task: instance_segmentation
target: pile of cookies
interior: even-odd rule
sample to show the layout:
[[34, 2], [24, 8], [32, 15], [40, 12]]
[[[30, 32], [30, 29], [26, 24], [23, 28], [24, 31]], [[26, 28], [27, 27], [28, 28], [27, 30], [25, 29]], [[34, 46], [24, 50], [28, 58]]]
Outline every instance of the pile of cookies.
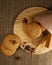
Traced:
[[0, 49], [3, 54], [7, 56], [9, 56], [13, 55], [16, 51], [20, 44], [20, 39], [17, 35], [13, 34], [9, 34], [11, 35], [7, 35], [4, 39], [3, 42], [0, 47]]

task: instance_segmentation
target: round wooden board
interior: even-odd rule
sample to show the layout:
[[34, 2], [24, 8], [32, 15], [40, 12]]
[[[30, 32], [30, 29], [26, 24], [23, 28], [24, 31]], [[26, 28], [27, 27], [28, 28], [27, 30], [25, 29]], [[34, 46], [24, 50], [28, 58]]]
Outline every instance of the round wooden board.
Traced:
[[[32, 7], [27, 9], [26, 9], [19, 14], [15, 21], [14, 28], [13, 30], [14, 34], [18, 35], [21, 39], [22, 40], [24, 41], [26, 39], [28, 42], [28, 37], [25, 36], [24, 38], [24, 34], [25, 35], [22, 30], [22, 21], [24, 17], [27, 17], [32, 15], [35, 14], [41, 13], [43, 11], [48, 10], [46, 8], [38, 7]], [[47, 52], [51, 50], [52, 48], [52, 36], [51, 38], [51, 42], [48, 49], [47, 47], [46, 49], [45, 44], [40, 44], [37, 48], [35, 53], [32, 54], [42, 54]], [[24, 50], [24, 49], [21, 45], [20, 47]], [[26, 49], [25, 51], [27, 52]]]

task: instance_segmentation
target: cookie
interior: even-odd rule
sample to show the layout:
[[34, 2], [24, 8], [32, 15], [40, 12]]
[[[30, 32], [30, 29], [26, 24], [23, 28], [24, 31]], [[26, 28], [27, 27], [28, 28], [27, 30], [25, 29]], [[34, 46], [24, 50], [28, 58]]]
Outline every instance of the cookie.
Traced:
[[4, 39], [2, 45], [3, 45], [7, 48], [11, 50], [15, 50], [19, 47], [20, 43], [20, 39], [17, 35], [13, 34], [9, 34], [11, 35], [7, 35]]
[[8, 49], [2, 45], [1, 46], [1, 53], [7, 56], [11, 56], [11, 55], [15, 54], [16, 50], [12, 50], [12, 51]]
[[37, 38], [41, 35], [42, 31], [42, 30], [41, 26], [36, 23], [30, 23], [28, 24], [24, 24], [23, 26], [23, 30], [27, 36], [29, 36], [31, 38]]

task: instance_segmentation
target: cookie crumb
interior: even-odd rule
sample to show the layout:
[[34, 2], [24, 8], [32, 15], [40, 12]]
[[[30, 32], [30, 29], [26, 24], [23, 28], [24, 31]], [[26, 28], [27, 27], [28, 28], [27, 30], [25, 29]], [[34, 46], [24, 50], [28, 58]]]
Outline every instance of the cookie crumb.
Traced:
[[22, 45], [23, 47], [25, 46], [23, 45]]
[[23, 43], [26, 44], [26, 42]]
[[18, 61], [21, 61], [23, 59], [19, 56], [18, 56], [14, 58]]
[[28, 44], [25, 48], [25, 50], [31, 51], [30, 50], [31, 48]]
[[31, 53], [35, 51], [35, 48], [31, 48], [30, 53], [31, 51]]

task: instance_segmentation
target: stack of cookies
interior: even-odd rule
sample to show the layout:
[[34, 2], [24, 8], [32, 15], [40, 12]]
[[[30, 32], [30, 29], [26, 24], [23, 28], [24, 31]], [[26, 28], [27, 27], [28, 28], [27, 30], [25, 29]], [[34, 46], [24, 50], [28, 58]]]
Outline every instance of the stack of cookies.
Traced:
[[11, 35], [7, 35], [4, 39], [2, 44], [1, 45], [1, 52], [5, 55], [9, 56], [13, 55], [16, 51], [20, 44], [20, 39], [17, 35], [13, 34], [9, 34]]

